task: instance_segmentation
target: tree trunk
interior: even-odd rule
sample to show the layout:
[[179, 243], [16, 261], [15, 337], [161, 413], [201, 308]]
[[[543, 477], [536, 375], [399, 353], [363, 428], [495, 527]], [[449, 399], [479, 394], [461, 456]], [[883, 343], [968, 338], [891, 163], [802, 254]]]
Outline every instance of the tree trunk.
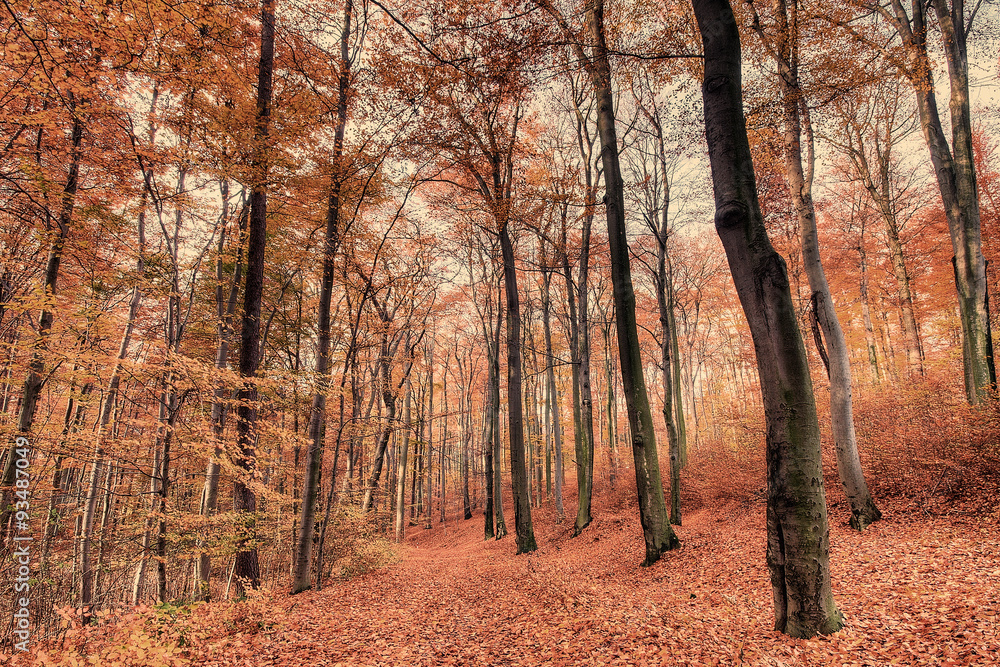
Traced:
[[335, 171], [332, 181], [327, 209], [322, 278], [319, 305], [317, 316], [319, 347], [316, 365], [317, 386], [312, 400], [309, 428], [310, 443], [305, 468], [297, 540], [295, 550], [292, 595], [310, 588], [310, 566], [317, 500], [319, 492], [324, 446], [326, 393], [329, 387], [330, 371], [331, 309], [336, 254], [338, 249], [340, 228], [341, 168], [347, 119], [347, 101], [350, 71], [349, 47], [353, 1], [347, 0], [343, 13], [344, 25], [340, 39], [341, 53], [340, 71], [338, 79], [338, 103], [332, 160]]
[[562, 522], [565, 513], [562, 494], [562, 434], [559, 411], [559, 401], [555, 378], [550, 320], [550, 293], [551, 271], [547, 270], [543, 272], [542, 308], [543, 314], [543, 330], [546, 358], [546, 373], [548, 388], [548, 407], [552, 424], [553, 444], [555, 451], [555, 472], [554, 495], [558, 521]]
[[411, 403], [412, 387], [408, 381], [404, 398], [403, 419], [404, 435], [397, 462], [396, 489], [395, 539], [397, 543], [402, 543], [405, 532], [405, 485], [409, 445], [411, 438]]
[[[232, 322], [235, 315], [243, 269], [242, 254], [244, 232], [246, 227], [245, 209], [240, 213], [238, 228], [238, 250], [228, 296], [224, 303], [222, 283], [224, 262], [221, 254], [224, 249], [225, 230], [220, 234], [219, 251], [216, 267], [216, 297], [218, 341], [215, 363], [216, 369], [223, 370], [227, 368], [232, 332]], [[222, 460], [225, 455], [223, 438], [227, 408], [225, 401], [226, 388], [221, 381], [214, 390], [211, 415], [214, 452], [208, 463], [199, 510], [199, 514], [206, 519], [215, 514], [218, 508], [218, 491]], [[211, 557], [203, 551], [199, 556], [196, 566], [197, 589], [195, 599], [208, 601], [211, 597], [210, 583], [211, 571]], [[228, 216], [228, 181], [222, 188], [224, 218]], [[199, 547], [204, 544], [199, 538]]]
[[881, 378], [878, 363], [877, 349], [870, 309], [868, 286], [867, 257], [864, 245], [864, 226], [862, 226], [858, 247], [860, 275], [859, 289], [866, 340], [866, 346], [868, 350], [868, 359], [874, 385], [878, 384]]
[[498, 541], [507, 535], [503, 506], [501, 463], [502, 450], [500, 428], [500, 383], [499, 356], [502, 323], [503, 321], [502, 293], [497, 293], [497, 313], [496, 325], [492, 332], [493, 348], [494, 353], [491, 360], [490, 379], [490, 395], [492, 427], [492, 441], [490, 445], [493, 450], [493, 464], [494, 468], [492, 492], [495, 517], [495, 537]]
[[500, 227], [500, 243], [503, 261], [504, 279], [507, 307], [508, 398], [508, 427], [512, 484], [515, 512], [515, 527], [517, 538], [517, 554], [532, 552], [537, 549], [531, 518], [531, 500], [528, 489], [527, 471], [525, 465], [525, 448], [523, 428], [520, 332], [520, 309], [513, 249], [507, 222]]
[[775, 629], [800, 638], [837, 631], [844, 623], [833, 599], [829, 568], [829, 538], [823, 482], [819, 428], [806, 355], [798, 325], [784, 261], [770, 244], [760, 210], [742, 103], [740, 41], [736, 22], [727, 0], [694, 0], [694, 8], [704, 46], [705, 74], [703, 89], [706, 129], [716, 203], [715, 225], [726, 251], [735, 285], [752, 332], [765, 410], [768, 478], [767, 507], [767, 560], [771, 578], [775, 608]]
[[598, 106], [598, 128], [601, 142], [606, 194], [605, 198], [616, 321], [623, 387], [630, 426], [640, 517], [647, 552], [643, 564], [647, 566], [657, 561], [665, 551], [679, 547], [680, 543], [669, 524], [660, 474], [653, 419], [644, 380], [635, 311], [635, 297], [632, 285], [625, 216], [624, 189], [619, 159], [610, 68], [605, 37], [603, 0], [596, 0], [588, 4], [587, 14], [594, 45], [589, 67]]
[[[792, 32], [798, 23], [797, 6], [777, 0], [775, 6], [778, 28], [770, 49], [775, 55], [779, 84], [783, 99], [784, 125], [783, 139], [786, 179], [800, 228], [803, 267], [808, 279], [815, 316], [823, 335], [829, 359], [828, 371], [830, 384], [831, 421], [840, 480], [851, 507], [850, 525], [859, 531], [880, 518], [881, 514], [870, 495], [860, 462], [853, 417], [852, 388], [849, 353], [844, 335], [837, 316], [821, 260], [815, 211], [812, 196], [812, 186], [815, 160], [811, 120], [800, 84], [798, 66], [799, 42]], [[762, 39], [767, 44], [769, 40], [759, 25], [759, 21], [754, 22]], [[802, 138], [804, 132], [806, 140], [806, 157], [803, 156]]]
[[901, 36], [906, 59], [904, 71], [915, 92], [920, 122], [937, 180], [948, 224], [954, 254], [953, 263], [962, 329], [963, 363], [967, 401], [973, 404], [983, 401], [997, 385], [989, 318], [985, 260], [982, 253], [980, 213], [973, 156], [964, 3], [960, 0], [954, 0], [950, 8], [946, 0], [933, 0], [941, 31], [950, 84], [949, 114], [952, 126], [952, 147], [948, 143], [938, 111], [931, 64], [926, 40], [928, 32], [924, 3], [912, 3], [913, 16], [909, 18], [900, 0], [891, 0], [891, 11], [882, 11]]
[[[38, 399], [44, 383], [43, 375], [48, 336], [52, 326], [55, 304], [49, 301], [56, 295], [56, 287], [63, 250], [70, 230], [78, 187], [81, 161], [81, 148], [84, 131], [84, 120], [77, 114], [75, 99], [70, 92], [70, 110], [72, 116], [70, 163], [66, 182], [60, 197], [60, 209], [56, 218], [57, 230], [50, 243], [42, 285], [42, 293], [45, 299], [40, 313], [36, 336], [26, 377], [23, 385], [17, 427], [17, 433], [26, 434], [31, 433]], [[18, 441], [15, 437], [9, 446], [0, 482], [3, 494], [0, 500], [0, 538], [5, 537], [9, 521], [13, 511], [14, 486], [18, 459]]]
[[249, 483], [255, 475], [256, 453], [257, 390], [253, 380], [260, 362], [260, 323], [263, 286], [267, 212], [267, 162], [266, 149], [269, 133], [275, 37], [274, 14], [274, 0], [263, 0], [261, 19], [261, 39], [254, 138], [256, 148], [252, 166], [254, 180], [250, 200], [250, 215], [248, 231], [247, 272], [244, 296], [239, 370], [244, 383], [238, 395], [239, 403], [237, 425], [238, 454], [235, 462], [244, 474], [234, 482], [233, 510], [244, 515], [245, 532], [239, 539], [233, 572], [240, 595], [246, 588], [257, 589], [261, 580], [257, 548], [251, 545], [256, 533], [254, 514], [257, 510], [257, 497]]
[[924, 374], [922, 354], [914, 310], [911, 286], [899, 233], [899, 227], [896, 211], [893, 205], [891, 165], [892, 127], [887, 127], [884, 146], [876, 136], [875, 143], [875, 156], [877, 172], [873, 172], [869, 163], [863, 130], [856, 126], [848, 129], [852, 136], [847, 150], [858, 176], [880, 212], [887, 237], [891, 262], [898, 287], [899, 305], [902, 317], [904, 340], [908, 371], [913, 376]]
[[428, 403], [425, 421], [427, 432], [425, 443], [425, 470], [426, 478], [425, 520], [424, 529], [432, 529], [433, 495], [433, 422], [434, 400], [434, 388], [433, 345], [428, 348], [431, 352], [427, 354], [428, 372]]

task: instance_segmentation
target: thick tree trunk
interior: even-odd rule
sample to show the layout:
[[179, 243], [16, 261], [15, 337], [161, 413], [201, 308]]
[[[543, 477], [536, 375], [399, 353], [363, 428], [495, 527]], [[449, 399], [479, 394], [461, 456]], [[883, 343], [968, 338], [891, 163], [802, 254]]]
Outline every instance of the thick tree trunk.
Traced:
[[765, 409], [768, 477], [767, 520], [767, 560], [771, 575], [775, 609], [775, 629], [794, 636], [805, 637], [837, 631], [844, 623], [833, 599], [829, 568], [829, 537], [821, 460], [820, 435], [808, 364], [789, 287], [785, 264], [768, 240], [758, 200], [742, 102], [740, 41], [736, 22], [727, 0], [694, 0], [694, 8], [704, 46], [705, 74], [703, 89], [706, 129], [716, 202], [715, 225], [725, 248], [736, 288], [752, 331]]
[[500, 243], [503, 261], [504, 280], [507, 303], [508, 402], [508, 428], [512, 485], [515, 511], [515, 528], [517, 539], [517, 554], [526, 553], [537, 550], [531, 518], [531, 500], [528, 488], [527, 471], [525, 465], [525, 448], [523, 428], [520, 332], [520, 308], [513, 248], [507, 224], [503, 223], [500, 230]]

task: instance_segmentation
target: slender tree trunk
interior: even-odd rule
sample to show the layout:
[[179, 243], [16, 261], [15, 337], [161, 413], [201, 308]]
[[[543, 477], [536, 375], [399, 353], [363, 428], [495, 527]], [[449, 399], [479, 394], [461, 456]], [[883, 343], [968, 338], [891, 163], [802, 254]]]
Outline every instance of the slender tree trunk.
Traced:
[[[216, 267], [216, 302], [218, 322], [218, 344], [215, 363], [217, 369], [224, 370], [228, 365], [233, 319], [235, 315], [243, 269], [242, 252], [246, 219], [245, 210], [239, 217], [237, 255], [228, 297], [223, 301], [222, 283], [224, 262], [221, 254], [224, 248], [225, 232], [220, 235], [219, 252]], [[215, 387], [211, 414], [214, 451], [207, 465], [206, 476], [199, 509], [199, 514], [206, 519], [215, 514], [218, 508], [218, 496], [221, 462], [225, 456], [223, 439], [227, 409], [225, 401], [226, 389], [222, 382]], [[196, 599], [208, 601], [211, 597], [210, 581], [211, 573], [211, 557], [204, 550], [199, 556], [196, 567], [197, 590], [195, 594]], [[228, 216], [228, 198], [229, 190], [227, 181], [222, 188], [224, 217]], [[203, 546], [203, 541], [199, 539], [199, 546]]]
[[880, 212], [887, 237], [891, 262], [898, 287], [899, 306], [901, 312], [908, 371], [912, 375], [924, 375], [921, 347], [914, 310], [910, 280], [899, 235], [899, 228], [891, 190], [891, 128], [887, 129], [887, 141], [883, 147], [876, 137], [875, 144], [875, 155], [878, 178], [872, 170], [865, 147], [865, 139], [860, 128], [854, 127], [850, 130], [853, 136], [848, 151], [858, 175]]
[[254, 180], [250, 200], [250, 215], [248, 231], [247, 272], [244, 297], [239, 370], [244, 383], [240, 392], [237, 425], [238, 453], [236, 463], [244, 474], [234, 482], [233, 510], [244, 515], [245, 531], [238, 541], [234, 572], [238, 592], [259, 588], [260, 570], [256, 546], [251, 546], [256, 534], [254, 514], [258, 511], [256, 494], [249, 484], [256, 471], [256, 454], [257, 390], [253, 380], [260, 362], [260, 325], [264, 270], [267, 212], [267, 168], [266, 144], [269, 134], [275, 37], [274, 14], [274, 0], [263, 0], [261, 19], [261, 39], [254, 138], [257, 147], [253, 162]]
[[[784, 122], [783, 144], [786, 177], [793, 206], [796, 212], [800, 228], [803, 267], [808, 279], [815, 316], [821, 330], [829, 361], [831, 421], [840, 480], [851, 507], [850, 525], [859, 531], [882, 517], [869, 492], [860, 462], [853, 417], [852, 384], [849, 353], [822, 264], [812, 191], [815, 158], [811, 120], [800, 84], [798, 67], [799, 41], [794, 33], [798, 25], [797, 4], [786, 5], [785, 0], [776, 0], [777, 33], [773, 40], [767, 37], [755, 19], [755, 28], [774, 55], [783, 102]], [[804, 157], [802, 144], [803, 133], [807, 141]]]
[[677, 444], [679, 455], [679, 463], [682, 468], [687, 465], [688, 457], [687, 436], [681, 388], [682, 387], [680, 353], [676, 319], [674, 311], [675, 305], [673, 282], [673, 271], [672, 264], [668, 268], [668, 306], [667, 310], [671, 337], [671, 346], [673, 365], [673, 399], [675, 410], [674, 418], [677, 435]]
[[403, 417], [404, 435], [397, 462], [396, 489], [395, 539], [397, 543], [402, 543], [405, 531], [405, 485], [409, 445], [411, 438], [411, 405], [412, 387], [408, 381], [404, 398]]
[[502, 482], [501, 467], [502, 453], [500, 427], [500, 381], [499, 358], [501, 331], [503, 320], [502, 293], [498, 293], [497, 299], [496, 324], [492, 332], [492, 347], [494, 352], [491, 360], [490, 377], [490, 396], [492, 427], [492, 442], [488, 444], [493, 448], [493, 463], [494, 467], [492, 492], [495, 517], [495, 536], [498, 541], [507, 535], [503, 506]]
[[427, 356], [428, 360], [428, 403], [425, 423], [427, 431], [427, 436], [425, 442], [425, 467], [426, 481], [425, 520], [424, 529], [432, 529], [433, 493], [433, 427], [434, 391], [433, 344], [429, 348], [430, 352]]
[[832, 595], [829, 566], [829, 536], [821, 459], [820, 434], [808, 365], [792, 299], [785, 264], [768, 239], [758, 201], [752, 161], [743, 110], [741, 83], [741, 52], [737, 25], [728, 0], [694, 0], [694, 9], [704, 45], [705, 67], [703, 90], [706, 130], [716, 203], [715, 225], [725, 248], [736, 288], [751, 330], [756, 353], [765, 410], [768, 477], [767, 520], [767, 562], [770, 571], [775, 609], [775, 629], [800, 638], [832, 633], [844, 624]]
[[963, 361], [967, 400], [973, 404], [983, 401], [997, 385], [989, 317], [985, 260], [982, 253], [981, 223], [973, 155], [964, 5], [963, 0], [935, 0], [930, 3], [936, 12], [942, 36], [950, 87], [949, 111], [952, 127], [952, 146], [948, 143], [939, 114], [927, 41], [928, 29], [925, 4], [917, 2], [912, 4], [912, 17], [908, 16], [900, 0], [891, 0], [889, 9], [881, 10], [901, 37], [906, 60], [904, 71], [915, 92], [920, 122], [938, 183], [954, 252], [953, 263], [962, 329]]
[[[94, 463], [91, 467], [82, 525], [79, 568], [81, 575], [80, 603], [83, 623], [87, 623], [92, 619], [94, 591], [92, 567], [92, 538], [97, 499], [100, 492], [99, 484], [105, 463], [105, 445], [110, 436], [111, 424], [120, 385], [123, 362], [126, 358], [142, 300], [142, 288], [137, 284], [133, 287], [126, 324], [104, 398], [95, 441]], [[137, 234], [139, 247], [136, 270], [140, 280], [145, 274], [145, 208], [138, 215]]]
[[168, 394], [168, 416], [162, 440], [162, 453], [160, 459], [160, 465], [156, 473], [159, 479], [158, 485], [157, 504], [157, 529], [156, 552], [157, 578], [157, 602], [162, 603], [167, 602], [167, 572], [166, 543], [168, 498], [170, 483], [169, 472], [171, 449], [176, 422], [180, 407], [178, 397], [172, 389]]
[[550, 296], [551, 271], [543, 271], [542, 309], [543, 313], [543, 330], [546, 358], [546, 375], [548, 387], [548, 406], [550, 413], [555, 453], [555, 479], [554, 490], [557, 515], [559, 523], [563, 520], [565, 512], [563, 504], [562, 489], [562, 433], [559, 412], [559, 401], [553, 362], [554, 358], [550, 322], [550, 313], [551, 309]]
[[863, 324], [864, 324], [869, 365], [871, 370], [873, 383], [878, 384], [881, 380], [878, 362], [877, 348], [870, 309], [868, 286], [867, 257], [864, 245], [864, 228], [863, 226], [858, 245], [860, 274], [859, 290], [862, 308]]
[[[471, 433], [471, 417], [465, 417], [469, 412], [468, 406], [463, 406], [460, 412], [461, 434], [461, 466], [462, 486], [463, 520], [469, 520], [473, 517], [469, 483], [470, 475], [470, 466], [469, 453]], [[464, 403], [465, 390], [463, 387], [460, 396], [460, 403]], [[471, 374], [471, 360], [470, 362], [470, 376]]]
[[[44, 383], [43, 375], [49, 334], [52, 326], [55, 304], [50, 300], [55, 297], [61, 259], [71, 226], [79, 180], [81, 161], [81, 148], [85, 127], [83, 119], [78, 113], [73, 94], [70, 93], [72, 120], [70, 160], [66, 182], [60, 197], [60, 209], [56, 218], [57, 228], [51, 240], [42, 285], [42, 294], [45, 300], [42, 307], [27, 373], [22, 389], [17, 428], [19, 434], [29, 434], [32, 430], [37, 403]], [[14, 438], [9, 446], [0, 482], [3, 493], [0, 503], [0, 538], [5, 537], [13, 508], [14, 486], [18, 459], [18, 439]]]
[[619, 159], [610, 68], [605, 37], [603, 0], [594, 0], [587, 6], [588, 21], [594, 46], [590, 67], [598, 108], [598, 128], [601, 142], [606, 194], [605, 198], [616, 321], [623, 387], [631, 434], [640, 516], [647, 553], [642, 565], [650, 565], [658, 560], [665, 551], [679, 547], [680, 543], [669, 524], [660, 473], [653, 421], [644, 379], [635, 312], [635, 297], [632, 285], [625, 216], [624, 189]]
[[443, 405], [443, 424], [441, 429], [439, 478], [440, 486], [439, 517], [439, 523], [445, 523], [446, 517], [445, 505], [446, 503], [446, 449], [448, 426], [450, 410], [448, 395], [448, 369], [450, 365], [451, 355], [450, 349], [448, 350], [442, 375]]
[[674, 525], [681, 525], [680, 492], [680, 479], [681, 459], [678, 435], [674, 420], [674, 393], [672, 349], [672, 337], [667, 293], [669, 289], [667, 283], [669, 279], [666, 267], [668, 229], [667, 222], [667, 205], [665, 202], [662, 217], [662, 224], [657, 236], [658, 244], [657, 267], [657, 300], [661, 333], [661, 369], [664, 394], [662, 409], [668, 437], [671, 487], [670, 494], [670, 522]]
[[353, 6], [352, 0], [346, 0], [343, 14], [344, 24], [340, 39], [341, 53], [340, 71], [338, 79], [338, 102], [332, 161], [335, 171], [332, 181], [327, 209], [322, 280], [318, 313], [319, 348], [316, 365], [317, 385], [312, 401], [309, 428], [310, 443], [306, 462], [295, 552], [292, 594], [310, 589], [310, 566], [317, 500], [319, 492], [324, 447], [326, 394], [330, 379], [331, 308], [336, 254], [338, 249], [340, 228], [341, 168], [347, 119], [350, 68], [349, 47]]

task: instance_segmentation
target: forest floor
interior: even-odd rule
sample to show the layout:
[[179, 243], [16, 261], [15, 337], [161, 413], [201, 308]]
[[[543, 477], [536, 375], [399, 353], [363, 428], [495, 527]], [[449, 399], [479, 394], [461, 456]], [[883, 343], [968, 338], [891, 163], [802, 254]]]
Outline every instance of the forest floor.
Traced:
[[[835, 518], [831, 523], [831, 556], [835, 596], [847, 622], [844, 629], [830, 636], [807, 640], [794, 640], [772, 630], [771, 591], [765, 564], [763, 506], [691, 512], [677, 530], [684, 548], [669, 553], [651, 568], [639, 568], [644, 548], [634, 504], [623, 492], [604, 494], [595, 503], [595, 520], [579, 538], [571, 538], [572, 517], [559, 524], [551, 507], [534, 511], [538, 552], [515, 557], [513, 534], [500, 541], [484, 541], [481, 514], [470, 520], [438, 525], [432, 530], [411, 527], [397, 563], [350, 580], [333, 582], [321, 591], [251, 601], [241, 615], [191, 624], [193, 631], [160, 662], [151, 651], [146, 664], [298, 666], [427, 665], [513, 666], [518, 665], [1000, 665], [1000, 555], [997, 508], [951, 511], [943, 505], [928, 513], [902, 501], [885, 508], [886, 518], [860, 535]], [[72, 664], [56, 651], [38, 656], [41, 664]], [[831, 517], [845, 514], [843, 506], [831, 508]]]

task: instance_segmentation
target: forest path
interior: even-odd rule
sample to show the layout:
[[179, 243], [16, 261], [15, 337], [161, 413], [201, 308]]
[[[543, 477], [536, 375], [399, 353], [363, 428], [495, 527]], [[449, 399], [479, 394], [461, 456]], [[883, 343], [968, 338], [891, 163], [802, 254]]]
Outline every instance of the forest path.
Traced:
[[860, 536], [838, 523], [831, 528], [835, 595], [848, 621], [845, 629], [831, 637], [796, 641], [772, 631], [771, 591], [764, 562], [763, 508], [727, 513], [701, 511], [689, 515], [678, 532], [685, 546], [649, 568], [637, 567], [643, 556], [641, 532], [633, 510], [623, 501], [595, 511], [595, 522], [578, 538], [570, 539], [571, 520], [557, 525], [550, 509], [534, 512], [539, 552], [515, 557], [513, 535], [499, 541], [482, 541], [482, 516], [428, 530], [412, 526], [398, 564], [278, 603], [291, 622], [254, 638], [257, 665], [739, 665], [880, 665], [891, 664], [950, 665], [998, 664], [1000, 660], [997, 615], [1000, 610], [1000, 558], [994, 519], [938, 520], [887, 519]]

